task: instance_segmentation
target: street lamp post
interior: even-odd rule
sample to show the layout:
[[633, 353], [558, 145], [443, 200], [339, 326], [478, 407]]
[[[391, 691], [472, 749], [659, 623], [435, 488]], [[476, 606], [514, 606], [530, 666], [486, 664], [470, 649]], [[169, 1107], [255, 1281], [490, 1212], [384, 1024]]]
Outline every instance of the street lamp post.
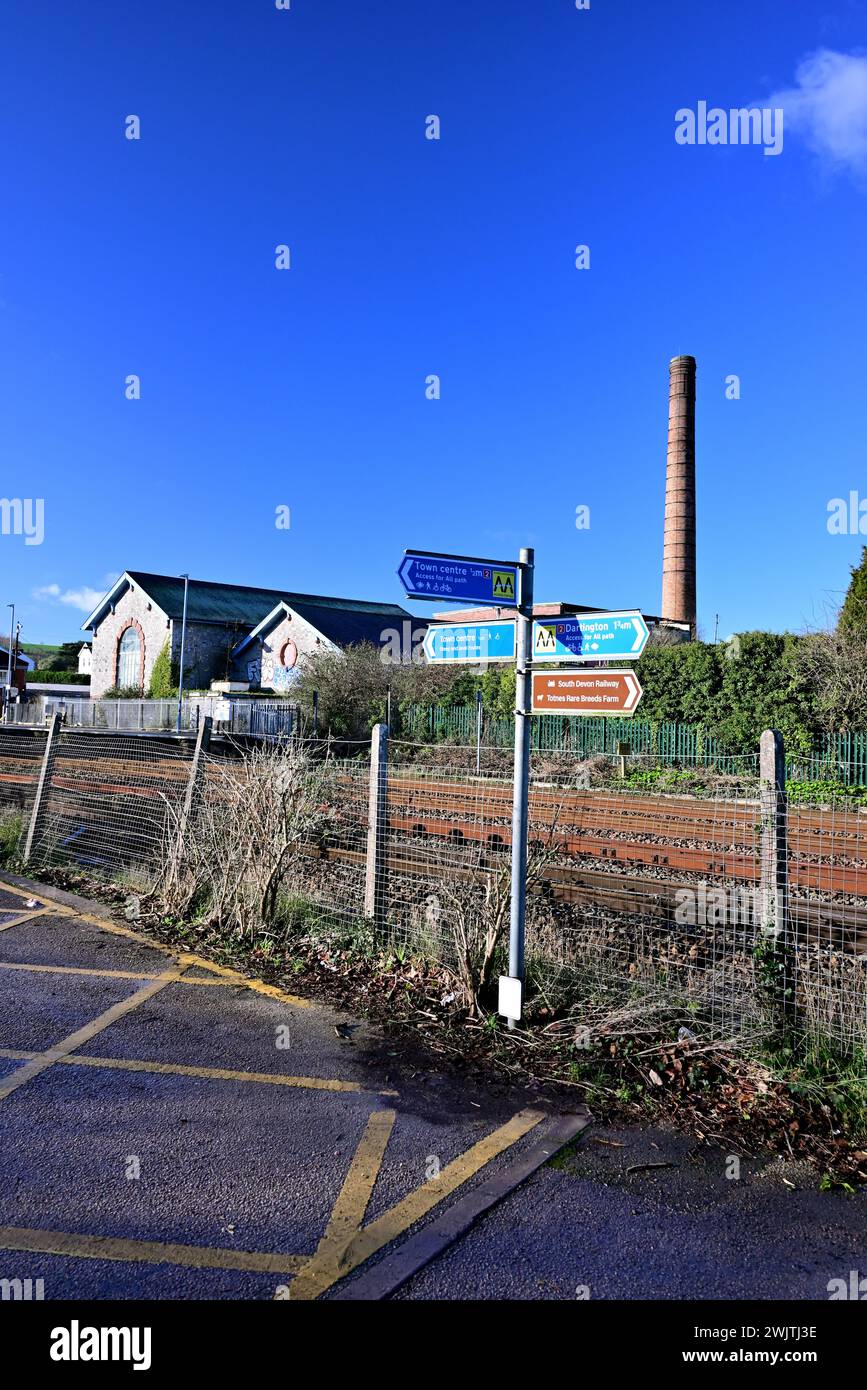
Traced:
[[181, 733], [184, 671], [185, 637], [186, 633], [187, 609], [189, 574], [179, 576], [184, 579], [184, 592], [181, 639], [179, 677], [179, 687], [177, 713], [177, 732]]
[[4, 708], [4, 719], [8, 719], [9, 709], [11, 702], [11, 690], [13, 682], [13, 652], [15, 617], [15, 607], [14, 603], [7, 604], [11, 611], [8, 658], [8, 670], [6, 704]]

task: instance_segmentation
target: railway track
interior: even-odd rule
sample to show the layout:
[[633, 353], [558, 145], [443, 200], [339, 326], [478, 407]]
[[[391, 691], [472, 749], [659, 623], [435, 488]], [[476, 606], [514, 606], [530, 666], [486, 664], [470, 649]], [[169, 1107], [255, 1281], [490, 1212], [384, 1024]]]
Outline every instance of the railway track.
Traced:
[[[678, 894], [686, 885], [683, 879], [644, 877], [627, 872], [614, 874], [609, 869], [557, 864], [546, 867], [540, 879], [530, 884], [530, 898], [546, 898], [633, 919], [637, 918], [649, 924], [689, 931], [690, 927], [679, 924], [675, 914], [679, 905]], [[798, 942], [811, 941], [825, 946], [834, 945], [859, 955], [867, 952], [867, 904], [860, 906], [837, 900], [817, 902], [791, 893], [788, 903], [791, 924]], [[433, 893], [444, 869], [435, 845], [430, 845], [430, 854], [425, 857], [424, 846], [405, 842], [397, 844], [386, 856], [387, 874], [412, 877], [423, 884], [426, 878]], [[366, 860], [365, 850], [332, 845], [325, 846], [305, 845], [305, 857], [363, 868]], [[489, 863], [448, 863], [448, 875], [454, 881], [477, 881]], [[748, 932], [755, 903], [749, 901], [737, 904], [740, 916], [724, 930]]]
[[[761, 810], [758, 800], [702, 801], [696, 799], [533, 788], [530, 805], [530, 838], [538, 843], [553, 842], [576, 861], [592, 859], [754, 884], [760, 877]], [[430, 836], [454, 843], [481, 842], [496, 850], [511, 844], [511, 791], [505, 786], [436, 784], [396, 777], [389, 786], [388, 818], [391, 829], [418, 838]], [[791, 887], [824, 894], [867, 895], [867, 817], [851, 811], [827, 813], [811, 808], [793, 807], [788, 812], [788, 842]]]
[[[759, 799], [744, 795], [718, 800], [601, 790], [586, 791], [537, 783], [531, 789], [531, 841], [554, 844], [578, 869], [607, 864], [618, 871], [674, 878], [683, 874], [753, 886], [759, 879], [761, 827]], [[426, 840], [504, 850], [511, 844], [511, 786], [503, 779], [442, 777], [434, 779], [397, 771], [390, 776], [388, 792], [389, 830], [414, 842]], [[146, 760], [100, 751], [99, 736], [92, 736], [78, 757], [62, 749], [56, 761], [52, 783], [69, 815], [78, 800], [85, 821], [89, 803], [128, 799], [145, 814], [147, 805], [182, 796], [190, 766], [180, 750], [170, 753], [156, 740], [140, 741]], [[794, 891], [867, 898], [867, 813], [790, 807], [788, 814], [789, 874]], [[38, 762], [13, 754], [0, 772], [0, 786], [24, 798], [38, 776]], [[366, 783], [345, 772], [338, 777], [350, 798], [366, 801]]]

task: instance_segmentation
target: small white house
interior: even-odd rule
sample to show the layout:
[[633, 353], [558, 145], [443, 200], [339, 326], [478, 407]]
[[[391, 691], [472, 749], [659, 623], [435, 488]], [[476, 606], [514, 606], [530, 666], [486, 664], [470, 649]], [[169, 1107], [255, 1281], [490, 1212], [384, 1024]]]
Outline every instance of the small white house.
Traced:
[[92, 667], [92, 648], [87, 644], [83, 644], [78, 653], [78, 673], [90, 676]]

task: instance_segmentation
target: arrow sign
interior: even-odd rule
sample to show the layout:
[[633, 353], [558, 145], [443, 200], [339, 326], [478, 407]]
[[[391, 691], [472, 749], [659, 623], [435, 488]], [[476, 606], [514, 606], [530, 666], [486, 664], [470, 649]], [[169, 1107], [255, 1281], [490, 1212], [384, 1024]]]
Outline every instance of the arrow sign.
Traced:
[[644, 692], [633, 671], [602, 669], [592, 671], [553, 670], [533, 673], [531, 709], [533, 713], [571, 715], [632, 715]]
[[518, 580], [519, 566], [514, 563], [483, 560], [461, 556], [432, 554], [427, 552], [407, 551], [397, 573], [408, 595], [415, 598], [448, 600], [511, 607], [518, 607]]
[[428, 662], [441, 663], [504, 662], [515, 660], [515, 623], [510, 621], [465, 624], [451, 623], [429, 626], [424, 639], [424, 651]]
[[532, 651], [534, 660], [548, 659], [569, 662], [633, 659], [641, 656], [649, 636], [649, 630], [639, 610], [622, 611], [570, 616], [547, 621], [540, 620], [534, 621]]

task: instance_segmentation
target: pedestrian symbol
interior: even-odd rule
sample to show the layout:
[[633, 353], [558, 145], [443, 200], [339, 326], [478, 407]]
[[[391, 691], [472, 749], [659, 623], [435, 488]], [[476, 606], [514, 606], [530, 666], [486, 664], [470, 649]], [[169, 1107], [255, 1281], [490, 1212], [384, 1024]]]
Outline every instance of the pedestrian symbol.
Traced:
[[514, 602], [515, 597], [514, 570], [493, 570], [493, 597]]

